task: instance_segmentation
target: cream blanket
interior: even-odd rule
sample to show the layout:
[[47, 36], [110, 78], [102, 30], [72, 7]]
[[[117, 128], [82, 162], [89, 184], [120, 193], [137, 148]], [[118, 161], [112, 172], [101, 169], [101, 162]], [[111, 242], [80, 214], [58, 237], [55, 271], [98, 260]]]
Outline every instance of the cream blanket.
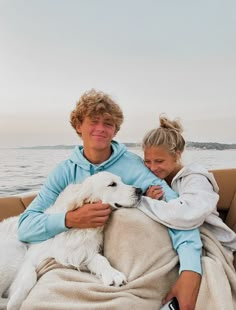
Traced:
[[[136, 209], [122, 209], [113, 213], [109, 223], [105, 229], [104, 253], [114, 267], [126, 274], [129, 282], [125, 287], [106, 287], [92, 274], [63, 267], [50, 258], [42, 263], [38, 269], [39, 280], [23, 304], [20, 310], [49, 310], [53, 309], [57, 310], [90, 309], [111, 310], [115, 309], [154, 310], [160, 309], [162, 299], [178, 277], [178, 257], [172, 247], [166, 227], [152, 220]], [[236, 274], [232, 263], [223, 248], [205, 228], [201, 230], [204, 247], [204, 254], [202, 258], [203, 270], [203, 276], [197, 304], [196, 310], [236, 310]]]

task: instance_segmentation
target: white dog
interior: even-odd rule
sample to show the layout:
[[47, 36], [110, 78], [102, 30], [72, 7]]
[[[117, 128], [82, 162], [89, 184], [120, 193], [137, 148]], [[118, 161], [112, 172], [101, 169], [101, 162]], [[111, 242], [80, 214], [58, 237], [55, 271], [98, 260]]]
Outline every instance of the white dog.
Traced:
[[[18, 310], [30, 291], [37, 281], [36, 267], [45, 259], [50, 257], [54, 258], [59, 263], [66, 266], [72, 266], [80, 270], [85, 267], [97, 276], [106, 285], [122, 286], [127, 282], [125, 275], [112, 267], [106, 258], [99, 253], [103, 243], [103, 228], [79, 229], [71, 229], [43, 242], [36, 244], [32, 244], [26, 251], [26, 245], [16, 240], [17, 218], [6, 220], [0, 224], [0, 230], [6, 231], [12, 235], [12, 239], [18, 247], [14, 245], [12, 251], [7, 252], [3, 251], [1, 255], [6, 261], [0, 261], [0, 277], [4, 268], [5, 280], [0, 279], [0, 293], [4, 293], [12, 280], [13, 272], [19, 270], [9, 290], [9, 300], [7, 306], [7, 310]], [[56, 213], [68, 210], [73, 210], [80, 207], [85, 203], [91, 203], [100, 200], [104, 203], [109, 203], [113, 209], [117, 209], [121, 207], [135, 207], [140, 199], [142, 193], [141, 189], [122, 183], [121, 178], [108, 172], [101, 172], [88, 178], [81, 184], [71, 184], [60, 194], [54, 205], [47, 209], [45, 213]], [[4, 241], [4, 235], [2, 240], [0, 240], [1, 251]], [[14, 262], [17, 256], [18, 261]], [[13, 224], [14, 228], [10, 228]]]
[[3, 298], [5, 293], [7, 296], [7, 290], [16, 276], [17, 271], [22, 263], [27, 249], [27, 245], [19, 241], [17, 235], [17, 227], [18, 217], [12, 217], [0, 223], [0, 247], [1, 251], [0, 258], [0, 309], [6, 309], [7, 299]]

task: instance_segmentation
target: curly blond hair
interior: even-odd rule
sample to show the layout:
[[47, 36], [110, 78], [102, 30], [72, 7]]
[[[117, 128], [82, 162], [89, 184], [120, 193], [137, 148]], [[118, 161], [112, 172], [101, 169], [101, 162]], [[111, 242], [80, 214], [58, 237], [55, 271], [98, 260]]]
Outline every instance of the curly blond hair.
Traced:
[[159, 117], [160, 125], [159, 127], [151, 130], [144, 136], [142, 143], [142, 148], [144, 149], [147, 147], [152, 147], [163, 146], [167, 149], [170, 154], [174, 154], [177, 151], [183, 152], [185, 145], [185, 141], [182, 135], [183, 129], [182, 125], [178, 119], [176, 119], [172, 121], [168, 119], [165, 115], [160, 115]]
[[120, 127], [123, 122], [124, 116], [123, 118], [123, 113], [119, 105], [114, 102], [109, 95], [100, 91], [96, 91], [94, 88], [90, 90], [85, 92], [80, 98], [76, 105], [75, 109], [71, 113], [70, 118], [70, 122], [72, 126], [76, 131], [76, 125], [81, 125], [85, 117], [92, 117], [97, 115], [110, 116], [114, 122], [116, 130], [116, 134], [120, 129]]

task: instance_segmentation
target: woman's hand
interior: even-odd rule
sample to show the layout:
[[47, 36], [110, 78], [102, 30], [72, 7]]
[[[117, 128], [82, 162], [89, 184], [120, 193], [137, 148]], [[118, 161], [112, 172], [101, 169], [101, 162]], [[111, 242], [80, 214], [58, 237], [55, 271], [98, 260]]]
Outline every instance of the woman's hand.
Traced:
[[201, 275], [195, 272], [191, 271], [182, 271], [178, 279], [171, 289], [171, 290], [166, 296], [163, 301], [163, 305], [169, 301], [174, 297], [176, 297], [178, 301], [180, 309], [181, 310], [194, 310], [195, 308], [196, 303], [198, 294], [200, 288], [201, 280]]
[[163, 191], [161, 186], [155, 185], [157, 186], [150, 186], [146, 192], [146, 196], [150, 197], [151, 198], [156, 199], [165, 200], [164, 195], [164, 191]]

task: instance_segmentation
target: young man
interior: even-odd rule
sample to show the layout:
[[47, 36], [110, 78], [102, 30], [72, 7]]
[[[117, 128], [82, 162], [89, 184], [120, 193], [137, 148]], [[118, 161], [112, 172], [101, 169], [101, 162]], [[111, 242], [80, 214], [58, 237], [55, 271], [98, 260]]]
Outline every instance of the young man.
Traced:
[[[159, 193], [168, 201], [177, 197], [176, 193], [172, 191], [165, 181], [159, 179], [143, 164], [143, 160], [138, 156], [128, 151], [125, 146], [114, 141], [113, 138], [119, 130], [123, 120], [123, 114], [119, 106], [106, 94], [92, 90], [82, 95], [71, 115], [71, 124], [83, 141], [83, 145], [77, 146], [69, 159], [58, 165], [55, 169], [48, 177], [36, 198], [21, 216], [19, 222], [19, 240], [32, 243], [42, 241], [54, 236], [71, 228], [89, 228], [103, 226], [109, 218], [111, 210], [108, 204], [103, 204], [99, 202], [94, 204], [85, 204], [83, 207], [76, 210], [58, 214], [47, 214], [43, 212], [54, 203], [61, 191], [70, 183], [80, 183], [87, 177], [97, 172], [105, 170], [120, 176], [124, 183], [140, 187], [144, 194], [150, 185], [161, 185], [163, 192]], [[190, 270], [199, 275], [196, 281], [200, 281], [201, 267], [200, 257], [202, 244], [200, 238], [199, 230], [180, 231], [169, 228], [169, 232], [172, 239], [173, 245], [179, 254], [180, 262], [180, 272]]]

